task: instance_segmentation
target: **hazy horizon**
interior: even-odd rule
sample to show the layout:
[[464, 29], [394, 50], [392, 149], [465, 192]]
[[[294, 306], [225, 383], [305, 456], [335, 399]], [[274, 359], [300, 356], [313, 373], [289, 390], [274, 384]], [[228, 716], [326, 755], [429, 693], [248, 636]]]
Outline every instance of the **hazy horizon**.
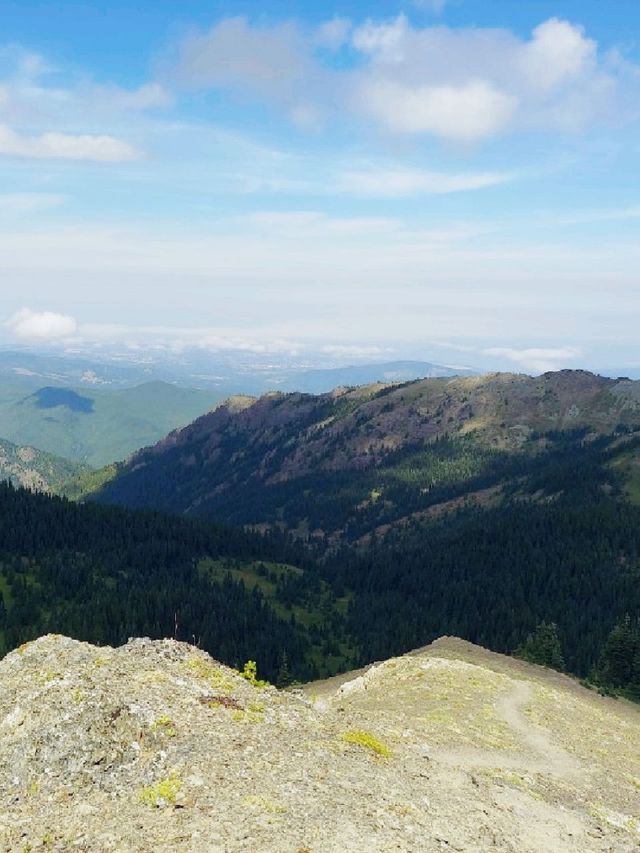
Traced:
[[197, 352], [340, 364], [415, 359], [465, 367], [536, 372], [567, 367], [607, 370], [640, 367], [637, 339], [640, 281], [640, 182], [635, 178], [640, 144], [640, 10], [635, 0], [620, 0], [613, 8], [588, 0], [512, 4], [498, 0], [408, 0], [404, 3], [344, 1], [327, 13], [325, 4], [266, 3], [257, 14], [254, 5], [186, 2], [111, 2], [108, 8], [62, 0], [51, 15], [35, 0], [4, 3], [0, 61], [0, 346], [82, 353]]

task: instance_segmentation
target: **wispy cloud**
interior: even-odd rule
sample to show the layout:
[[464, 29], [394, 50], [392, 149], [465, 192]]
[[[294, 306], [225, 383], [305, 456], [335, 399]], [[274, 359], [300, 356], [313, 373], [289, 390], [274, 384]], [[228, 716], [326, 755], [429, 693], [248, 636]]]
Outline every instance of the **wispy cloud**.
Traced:
[[484, 355], [496, 356], [505, 358], [528, 370], [539, 373], [557, 370], [566, 367], [568, 363], [575, 362], [582, 354], [582, 349], [570, 346], [552, 348], [533, 348], [517, 349], [501, 347], [486, 348], [482, 351]]
[[0, 125], [0, 155], [34, 159], [52, 159], [103, 162], [118, 162], [135, 160], [141, 158], [141, 152], [126, 142], [109, 135], [81, 134], [70, 134], [54, 132], [47, 132], [34, 136], [21, 135], [6, 126]]
[[598, 210], [587, 210], [553, 218], [556, 225], [579, 225], [595, 223], [623, 221], [640, 219], [640, 205], [634, 206], [615, 208], [606, 208]]
[[32, 159], [105, 162], [129, 161], [141, 158], [141, 150], [120, 136], [102, 128], [132, 114], [170, 106], [173, 102], [172, 96], [160, 83], [152, 81], [129, 89], [110, 84], [96, 84], [84, 74], [60, 83], [61, 74], [40, 55], [16, 47], [9, 49], [0, 49], [0, 59], [11, 66], [0, 79], [0, 155]]
[[28, 192], [20, 193], [6, 193], [0, 194], [0, 215], [7, 213], [14, 215], [17, 214], [29, 214], [41, 211], [50, 210], [62, 206], [65, 202], [65, 196], [58, 194], [50, 193]]
[[442, 194], [477, 190], [503, 184], [512, 180], [514, 176], [506, 173], [497, 173], [489, 172], [452, 174], [411, 169], [394, 168], [396, 169], [351, 171], [340, 176], [337, 183], [338, 189], [348, 193], [370, 197], [397, 198], [418, 195]]

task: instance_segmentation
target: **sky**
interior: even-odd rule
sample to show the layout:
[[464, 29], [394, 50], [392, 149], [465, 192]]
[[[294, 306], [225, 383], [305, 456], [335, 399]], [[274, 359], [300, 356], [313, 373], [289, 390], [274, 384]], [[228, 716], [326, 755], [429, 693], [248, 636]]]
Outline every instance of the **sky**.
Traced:
[[0, 15], [0, 344], [66, 348], [118, 346], [250, 350], [266, 353], [333, 352], [345, 360], [409, 357], [535, 372], [563, 367], [639, 367], [640, 295], [640, 4], [636, 1], [410, 0], [406, 2], [262, 3], [149, 0], [82, 3], [2, 0]]

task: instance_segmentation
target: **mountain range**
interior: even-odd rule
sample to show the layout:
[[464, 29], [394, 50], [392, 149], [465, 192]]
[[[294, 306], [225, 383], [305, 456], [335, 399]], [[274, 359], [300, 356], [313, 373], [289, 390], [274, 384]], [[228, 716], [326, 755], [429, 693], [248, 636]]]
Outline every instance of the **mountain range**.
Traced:
[[[628, 614], [640, 613], [640, 384], [626, 379], [615, 380], [580, 371], [563, 371], [534, 378], [517, 374], [429, 379], [394, 385], [379, 384], [318, 395], [272, 393], [257, 399], [239, 395], [111, 470], [93, 500], [134, 508], [149, 508], [293, 536], [317, 562], [317, 574], [347, 606], [336, 614], [334, 660], [355, 650], [355, 660], [364, 662], [407, 651], [447, 632], [500, 651], [513, 651], [539, 623], [557, 623], [568, 669], [586, 676], [596, 665], [609, 631]], [[251, 571], [244, 579], [253, 586], [260, 581]]]
[[340, 389], [319, 396], [272, 393], [258, 399], [238, 395], [119, 466], [114, 480], [106, 485], [101, 498], [119, 503], [208, 516], [245, 524], [278, 526], [315, 538], [363, 536], [383, 527], [450, 511], [462, 500], [484, 506], [497, 504], [508, 489], [527, 489], [521, 477], [555, 460], [569, 447], [586, 451], [597, 437], [616, 436], [617, 460], [629, 459], [627, 487], [635, 495], [635, 467], [630, 434], [640, 429], [640, 382], [604, 378], [582, 371], [563, 371], [534, 378], [520, 374], [429, 379], [393, 385], [380, 384]]
[[[331, 673], [420, 646], [447, 632], [500, 651], [514, 652], [540, 624], [555, 624], [566, 667], [585, 677], [596, 670], [610, 631], [640, 611], [640, 384], [626, 379], [615, 380], [580, 371], [563, 371], [534, 378], [518, 374], [436, 378], [337, 389], [322, 395], [272, 392], [259, 398], [238, 395], [120, 463], [93, 472], [21, 445], [3, 444], [3, 469], [13, 483], [82, 499], [85, 506], [6, 490], [2, 497], [7, 539], [0, 550], [0, 587], [3, 592], [0, 639], [7, 649], [50, 629], [101, 642], [119, 642], [136, 631], [153, 635], [204, 636], [211, 651], [223, 640], [222, 624], [233, 641], [223, 655], [229, 661], [244, 647], [273, 678], [287, 664], [298, 678]], [[153, 385], [88, 393], [64, 385], [39, 387], [17, 405], [51, 419], [60, 436], [77, 424], [108, 423], [105, 393], [124, 425], [128, 399], [144, 409], [183, 389]], [[226, 526], [211, 545], [210, 522]], [[234, 601], [233, 614], [224, 611], [224, 601]]]
[[15, 444], [29, 445], [76, 463], [96, 467], [119, 461], [140, 448], [155, 443], [176, 427], [185, 425], [236, 391], [259, 394], [274, 388], [312, 392], [328, 391], [338, 385], [352, 386], [374, 381], [395, 382], [435, 375], [453, 375], [455, 370], [425, 362], [393, 362], [350, 367], [307, 370], [280, 365], [211, 364], [206, 368], [198, 360], [142, 362], [109, 359], [95, 360], [79, 356], [0, 351], [0, 437]]
[[0, 350], [0, 377], [11, 385], [17, 381], [33, 390], [48, 385], [77, 388], [123, 388], [161, 381], [187, 388], [207, 389], [219, 397], [237, 393], [260, 394], [273, 390], [296, 391], [319, 393], [331, 390], [339, 385], [356, 385], [379, 381], [402, 381], [433, 376], [471, 375], [474, 371], [463, 366], [455, 368], [422, 360], [401, 360], [345, 365], [326, 355], [292, 356], [246, 351], [213, 353], [196, 349], [182, 350], [178, 353], [164, 352], [138, 354], [134, 351], [96, 354], [66, 353], [42, 353], [26, 349], [16, 351]]

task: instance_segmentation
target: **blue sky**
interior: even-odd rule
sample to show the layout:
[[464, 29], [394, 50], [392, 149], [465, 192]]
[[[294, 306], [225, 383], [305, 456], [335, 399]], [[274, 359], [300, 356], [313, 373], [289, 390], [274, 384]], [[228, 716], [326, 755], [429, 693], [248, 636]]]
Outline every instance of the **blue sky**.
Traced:
[[261, 4], [174, 2], [47, 3], [3, 2], [0, 66], [0, 341], [69, 347], [124, 342], [133, 347], [155, 346], [339, 352], [346, 358], [407, 355], [536, 371], [556, 366], [640, 366], [636, 335], [640, 311], [640, 8], [635, 0], [614, 3], [478, 0]]

